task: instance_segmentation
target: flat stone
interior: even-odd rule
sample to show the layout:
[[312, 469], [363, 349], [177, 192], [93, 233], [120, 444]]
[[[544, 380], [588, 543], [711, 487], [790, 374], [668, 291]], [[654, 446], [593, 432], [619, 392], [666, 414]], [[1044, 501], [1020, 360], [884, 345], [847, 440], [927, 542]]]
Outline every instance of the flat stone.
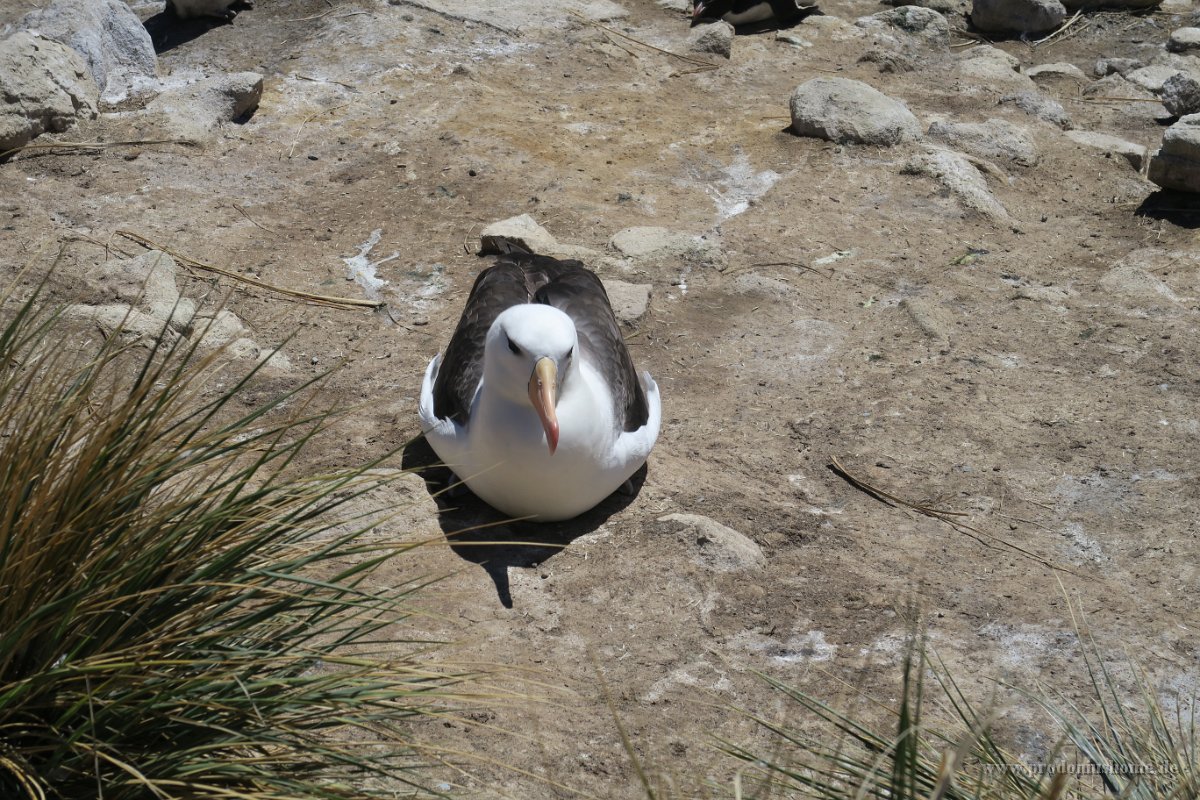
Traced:
[[1069, 116], [1061, 104], [1045, 95], [1038, 92], [1019, 92], [1001, 97], [999, 101], [1000, 105], [1011, 105], [1025, 113], [1054, 125], [1064, 130], [1072, 129], [1073, 124]]
[[1200, 50], [1200, 27], [1184, 27], [1174, 30], [1170, 35], [1166, 46], [1168, 51], [1178, 53], [1183, 53]]
[[97, 113], [99, 91], [80, 55], [65, 45], [23, 31], [0, 41], [0, 153], [21, 147], [43, 133], [65, 131], [81, 119], [93, 119]]
[[513, 250], [509, 243], [513, 243], [533, 253], [548, 255], [555, 251], [558, 245], [554, 237], [527, 213], [492, 223], [485, 227], [480, 235], [481, 241], [480, 255], [509, 253]]
[[1036, 85], [1031, 78], [1020, 72], [1020, 61], [997, 47], [983, 45], [974, 47], [959, 57], [956, 69], [967, 84], [966, 90], [970, 92], [1003, 92], [1036, 91]]
[[172, 328], [164, 326], [164, 322], [155, 316], [135, 309], [125, 304], [107, 304], [97, 305], [73, 304], [64, 308], [63, 316], [70, 319], [95, 323], [106, 336], [119, 335], [124, 341], [135, 341], [142, 346], [151, 347], [161, 337], [167, 341], [177, 340], [178, 335]]
[[699, 260], [711, 260], [714, 251], [719, 250], [714, 243], [704, 238], [659, 227], [646, 226], [626, 228], [617, 233], [610, 239], [610, 246], [624, 257], [635, 259], [643, 259], [673, 257], [693, 258]]
[[1033, 79], [1035, 83], [1042, 84], [1048, 82], [1058, 82], [1065, 79], [1079, 83], [1086, 83], [1090, 81], [1083, 71], [1073, 64], [1067, 63], [1049, 63], [1031, 67], [1025, 70], [1024, 74]]
[[1163, 144], [1159, 151], [1151, 157], [1148, 176], [1151, 181], [1164, 188], [1190, 192], [1200, 192], [1200, 114], [1192, 114], [1182, 118], [1164, 131]]
[[1068, 138], [1081, 146], [1100, 151], [1111, 156], [1118, 156], [1124, 159], [1136, 170], [1140, 171], [1145, 161], [1148, 148], [1111, 135], [1096, 132], [1077, 130], [1072, 130], [1065, 133]]
[[730, 58], [735, 34], [734, 26], [722, 20], [717, 20], [712, 22], [698, 25], [690, 29], [687, 41], [688, 51], [716, 55], [727, 59]]
[[1167, 284], [1144, 269], [1132, 263], [1120, 263], [1100, 278], [1099, 285], [1105, 291], [1141, 305], [1160, 306], [1176, 304], [1180, 302], [1179, 298]]
[[1061, 0], [974, 0], [970, 14], [971, 24], [981, 31], [1027, 34], [1045, 33], [1060, 27], [1066, 17], [1066, 10]]
[[955, 196], [963, 206], [995, 222], [1009, 222], [1009, 216], [1002, 204], [994, 197], [983, 176], [967, 158], [959, 153], [932, 145], [925, 145], [923, 151], [909, 159], [902, 170], [904, 174], [918, 174], [932, 177]]
[[602, 282], [607, 293], [615, 315], [618, 321], [623, 325], [631, 327], [636, 325], [646, 314], [652, 293], [652, 284], [635, 284], [613, 279], [604, 279]]
[[684, 542], [694, 562], [718, 572], [729, 572], [760, 568], [765, 566], [766, 558], [760, 546], [745, 535], [706, 516], [683, 513], [675, 513], [658, 518], [658, 522], [662, 523]]
[[929, 138], [940, 141], [953, 148], [981, 158], [999, 160], [1027, 167], [1036, 165], [1040, 159], [1040, 152], [1027, 130], [1001, 119], [990, 119], [980, 123], [937, 122], [931, 124], [927, 134]]
[[221, 75], [201, 80], [175, 91], [165, 92], [146, 105], [145, 117], [158, 120], [159, 126], [175, 138], [198, 144], [206, 144], [213, 140], [223, 124], [243, 118], [257, 108], [263, 89], [263, 77], [251, 71]]
[[1162, 64], [1153, 64], [1129, 72], [1124, 77], [1131, 82], [1155, 94], [1160, 93], [1165, 82], [1179, 72], [1177, 68]]
[[841, 143], [855, 143], [882, 146], [890, 146], [920, 138], [921, 132], [917, 119], [902, 102], [889, 97], [865, 83], [843, 78], [816, 78], [798, 86], [791, 95], [790, 106], [793, 131], [802, 136], [811, 136]]
[[949, 46], [950, 25], [942, 14], [932, 9], [915, 5], [903, 5], [893, 10], [882, 11], [856, 20], [855, 25], [868, 31], [879, 32], [902, 36], [906, 39], [919, 44], [923, 47], [943, 52], [947, 51]]

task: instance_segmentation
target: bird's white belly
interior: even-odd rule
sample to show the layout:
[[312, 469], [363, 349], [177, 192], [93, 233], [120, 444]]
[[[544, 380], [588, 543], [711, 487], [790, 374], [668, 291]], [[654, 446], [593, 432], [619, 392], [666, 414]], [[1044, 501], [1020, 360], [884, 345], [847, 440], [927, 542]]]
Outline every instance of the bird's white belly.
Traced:
[[430, 440], [435, 450], [476, 495], [502, 513], [545, 521], [568, 519], [591, 509], [623, 484], [641, 465], [641, 461], [631, 464], [619, 462], [614, 453], [617, 431], [610, 411], [586, 392], [562, 396], [557, 407], [560, 429], [557, 451], [551, 456], [542, 426], [532, 406], [499, 399], [482, 399], [472, 415], [465, 446], [457, 453], [443, 452], [435, 438]]

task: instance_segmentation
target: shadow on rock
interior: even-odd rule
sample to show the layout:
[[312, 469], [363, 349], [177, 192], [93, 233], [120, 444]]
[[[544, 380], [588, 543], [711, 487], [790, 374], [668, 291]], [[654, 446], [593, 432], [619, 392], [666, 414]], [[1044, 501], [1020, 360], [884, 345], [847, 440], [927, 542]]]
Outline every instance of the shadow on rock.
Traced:
[[1200, 194], [1167, 190], [1163, 189], [1153, 193], [1146, 198], [1134, 212], [1137, 216], [1166, 221], [1183, 228], [1192, 229], [1200, 228]]
[[211, 18], [181, 19], [171, 12], [163, 11], [146, 19], [143, 24], [150, 35], [155, 52], [161, 54], [187, 43], [203, 35], [214, 28], [227, 24], [227, 21]]
[[480, 565], [493, 580], [500, 602], [507, 608], [513, 607], [508, 574], [510, 568], [527, 568], [541, 563], [581, 536], [593, 532], [611, 516], [628, 506], [640, 491], [647, 475], [645, 464], [632, 477], [633, 492], [616, 491], [589, 512], [570, 520], [546, 523], [513, 520], [490, 507], [461, 485], [447, 491], [452, 474], [441, 462], [422, 436], [407, 444], [403, 452], [402, 467], [421, 476], [439, 509], [439, 524], [452, 550], [462, 559]]

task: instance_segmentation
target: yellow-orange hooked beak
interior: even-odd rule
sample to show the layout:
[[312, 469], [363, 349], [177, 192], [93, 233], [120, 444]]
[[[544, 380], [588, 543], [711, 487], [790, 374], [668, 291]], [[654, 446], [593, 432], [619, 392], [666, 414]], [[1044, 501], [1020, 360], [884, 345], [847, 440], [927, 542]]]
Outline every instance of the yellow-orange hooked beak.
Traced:
[[547, 357], [542, 357], [536, 363], [528, 385], [529, 395], [532, 404], [538, 415], [546, 435], [550, 454], [555, 454], [559, 436], [559, 426], [556, 415], [557, 387], [557, 368], [555, 362]]

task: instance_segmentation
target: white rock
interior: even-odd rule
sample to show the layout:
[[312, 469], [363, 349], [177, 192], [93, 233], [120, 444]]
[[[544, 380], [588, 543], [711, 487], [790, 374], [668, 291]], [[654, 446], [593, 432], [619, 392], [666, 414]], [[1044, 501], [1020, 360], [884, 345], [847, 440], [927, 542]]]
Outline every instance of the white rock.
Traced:
[[97, 113], [99, 92], [80, 55], [67, 46], [22, 31], [0, 41], [0, 153], [22, 146], [43, 133], [64, 131], [81, 119], [93, 119]]
[[1170, 35], [1166, 46], [1168, 51], [1180, 53], [1195, 51], [1200, 49], [1200, 28], [1194, 27], [1185, 27], [1174, 30]]
[[689, 51], [716, 55], [726, 58], [730, 58], [735, 34], [734, 26], [722, 20], [718, 20], [713, 22], [699, 25], [690, 29], [687, 41]]
[[528, 214], [522, 214], [517, 216], [489, 224], [481, 233], [481, 254], [509, 252], [503, 242], [510, 241], [534, 253], [548, 255], [553, 254], [558, 246], [554, 237]]
[[1009, 216], [1005, 208], [992, 194], [983, 176], [967, 158], [957, 152], [926, 144], [922, 152], [912, 157], [906, 164], [903, 170], [904, 174], [921, 174], [931, 176], [953, 194], [966, 207], [993, 221], [1008, 222]]
[[1192, 114], [1182, 118], [1165, 130], [1162, 148], [1151, 157], [1148, 176], [1151, 181], [1164, 188], [1192, 192], [1200, 192], [1200, 114]]
[[790, 101], [792, 128], [799, 135], [816, 137], [840, 143], [856, 143], [883, 146], [889, 146], [920, 138], [920, 123], [902, 102], [889, 97], [864, 83], [842, 78], [815, 78], [800, 85], [793, 91]]
[[683, 541], [696, 562], [717, 572], [728, 572], [759, 568], [765, 565], [766, 559], [759, 545], [741, 533], [702, 515], [675, 513], [658, 518], [658, 522], [667, 523]]
[[240, 118], [257, 108], [263, 89], [263, 77], [257, 73], [243, 72], [221, 75], [205, 79], [178, 90], [161, 94], [147, 105], [145, 114], [158, 118], [162, 127], [175, 138], [199, 144], [210, 142], [223, 124]]
[[1136, 170], [1140, 171], [1145, 161], [1147, 153], [1147, 148], [1112, 135], [1095, 132], [1076, 130], [1066, 131], [1067, 138], [1085, 147], [1123, 158]]
[[155, 78], [157, 69], [157, 59], [150, 35], [137, 16], [123, 0], [54, 0], [48, 7], [28, 13], [19, 23], [19, 27], [35, 31], [46, 37], [67, 45], [82, 55], [86, 65], [101, 92], [108, 96], [124, 91], [134, 77]]
[[953, 148], [981, 158], [1001, 160], [1023, 166], [1034, 166], [1039, 162], [1040, 155], [1036, 145], [1027, 130], [1001, 119], [990, 119], [981, 123], [934, 122], [928, 130], [929, 138], [940, 141]]
[[635, 284], [623, 281], [605, 278], [602, 282], [607, 293], [615, 315], [618, 321], [623, 325], [630, 326], [636, 325], [646, 313], [652, 292], [652, 284]]
[[974, 0], [970, 16], [972, 24], [980, 30], [985, 31], [1033, 34], [1049, 32], [1059, 27], [1066, 19], [1066, 10], [1060, 0]]
[[930, 9], [945, 15], [949, 14], [964, 15], [969, 11], [969, 0], [883, 0], [885, 5], [902, 6], [918, 6]]

